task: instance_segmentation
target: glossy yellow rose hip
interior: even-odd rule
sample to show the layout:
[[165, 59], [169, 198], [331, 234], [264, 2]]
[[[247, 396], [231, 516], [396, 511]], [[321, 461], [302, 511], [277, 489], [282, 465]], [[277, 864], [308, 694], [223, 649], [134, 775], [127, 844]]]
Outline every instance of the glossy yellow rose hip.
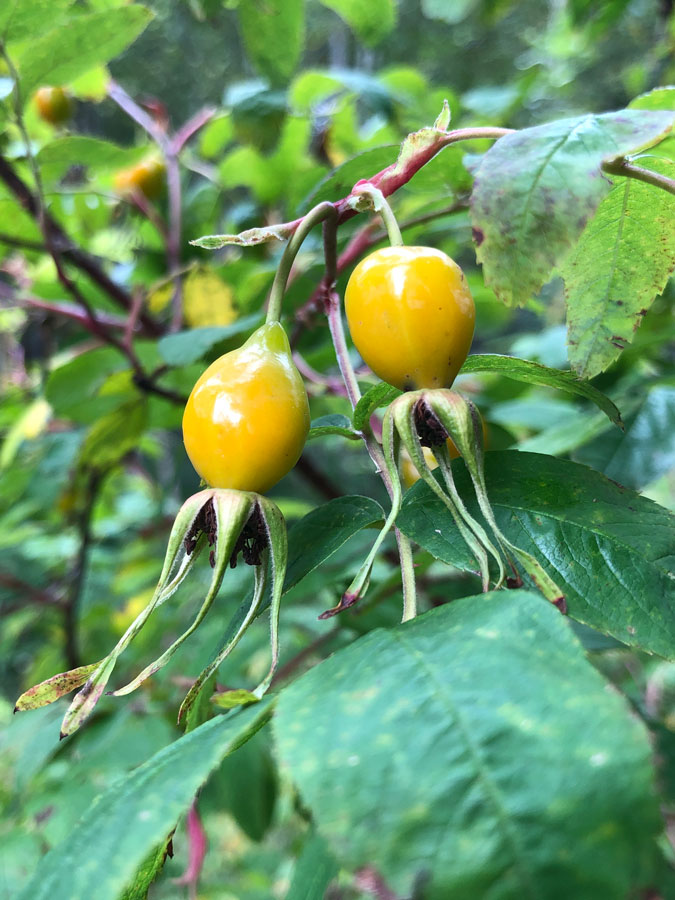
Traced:
[[473, 336], [475, 320], [474, 302], [461, 268], [443, 252], [433, 248], [410, 246], [395, 246], [380, 249], [369, 255], [356, 266], [348, 282], [345, 297], [346, 314], [353, 342], [366, 363], [379, 378], [403, 390], [450, 387], [467, 356]]
[[211, 364], [196, 383], [186, 404], [183, 419], [183, 439], [188, 456], [199, 475], [212, 487], [265, 492], [290, 471], [300, 456], [309, 430], [310, 416], [307, 396], [302, 379], [293, 362], [287, 336], [279, 322], [262, 326], [238, 349], [224, 355]]

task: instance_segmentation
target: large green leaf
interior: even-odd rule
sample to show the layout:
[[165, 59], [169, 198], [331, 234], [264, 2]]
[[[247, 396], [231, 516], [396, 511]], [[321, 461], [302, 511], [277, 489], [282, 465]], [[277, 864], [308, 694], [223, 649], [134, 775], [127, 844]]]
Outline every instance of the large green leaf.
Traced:
[[607, 397], [587, 382], [582, 380], [573, 373], [566, 370], [549, 368], [538, 363], [513, 357], [494, 354], [476, 354], [468, 357], [461, 369], [461, 375], [479, 372], [492, 372], [519, 381], [523, 381], [529, 384], [549, 387], [579, 396], [592, 401], [616, 424], [621, 424], [621, 416], [615, 404]]
[[[591, 377], [606, 369], [632, 340], [633, 335], [656, 295], [662, 292], [675, 265], [675, 197], [661, 189], [630, 178], [618, 178], [615, 186], [602, 202], [561, 271], [566, 286], [569, 356], [571, 364], [582, 376]], [[639, 165], [671, 178], [675, 177], [675, 161], [643, 158]]]
[[246, 51], [256, 68], [273, 83], [284, 83], [290, 78], [298, 61], [303, 47], [305, 14], [304, 9], [304, 0], [267, 0], [263, 3], [255, 0], [244, 0], [238, 4], [239, 22]]
[[382, 522], [385, 517], [381, 506], [371, 498], [354, 495], [337, 498], [326, 503], [309, 513], [291, 527], [288, 537], [289, 543], [288, 565], [284, 589], [288, 590], [339, 549], [351, 537], [362, 529]]
[[[583, 465], [545, 455], [515, 451], [488, 452], [485, 457], [488, 494], [499, 525], [509, 540], [535, 556], [565, 593], [570, 616], [625, 643], [675, 659], [675, 516], [665, 509]], [[421, 482], [407, 493], [397, 523], [403, 532], [443, 561], [468, 570], [467, 551], [456, 552], [462, 541], [447, 508]], [[458, 489], [474, 516], [478, 514], [469, 477], [461, 461], [452, 463]]]
[[646, 394], [636, 411], [627, 419], [625, 433], [612, 428], [574, 454], [578, 460], [591, 466], [624, 485], [638, 490], [675, 468], [675, 387], [660, 384]]
[[384, 37], [392, 31], [396, 21], [396, 7], [393, 0], [370, 0], [366, 3], [361, 0], [319, 0], [323, 5], [332, 9], [343, 19], [365, 44], [372, 45], [379, 43]]
[[649, 744], [644, 730], [617, 694], [608, 692], [603, 678], [590, 666], [562, 615], [540, 598], [523, 590], [461, 599], [390, 630], [376, 630], [321, 663], [281, 693], [274, 725], [279, 754], [333, 853], [348, 867], [374, 866], [397, 896], [410, 896], [413, 886], [424, 887], [424, 900], [625, 900], [629, 889], [646, 877], [660, 823], [652, 785]]
[[554, 267], [561, 263], [610, 187], [610, 183], [601, 173], [602, 160], [651, 146], [671, 131], [675, 112], [630, 109], [602, 115], [591, 115], [561, 120], [509, 134], [497, 141], [484, 157], [476, 175], [471, 207], [478, 259], [483, 264], [486, 281], [504, 301], [515, 304], [525, 302], [548, 280]]
[[37, 39], [27, 43], [18, 57], [18, 65], [22, 89], [26, 96], [41, 84], [61, 84], [72, 80], [96, 65], [107, 62], [119, 54], [138, 37], [153, 16], [145, 7], [135, 4], [100, 12], [80, 15], [72, 18], [66, 29], [58, 26]]
[[103, 794], [90, 808], [64, 841], [50, 851], [20, 895], [21, 900], [116, 900], [153, 848], [173, 827], [179, 816], [187, 809], [195, 794], [208, 775], [223, 758], [242, 744], [266, 722], [271, 713], [271, 701], [264, 701], [234, 715], [218, 716], [165, 748]]

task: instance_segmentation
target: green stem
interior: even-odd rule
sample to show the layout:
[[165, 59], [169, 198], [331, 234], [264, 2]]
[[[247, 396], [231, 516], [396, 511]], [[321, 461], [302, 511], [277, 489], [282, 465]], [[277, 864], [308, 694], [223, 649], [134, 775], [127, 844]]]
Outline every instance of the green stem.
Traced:
[[674, 195], [675, 195], [675, 180], [660, 174], [628, 162], [625, 158], [621, 158], [603, 163], [602, 168], [607, 174], [617, 175], [632, 178], [662, 189]]
[[410, 540], [397, 529], [395, 531], [401, 567], [403, 594], [403, 608], [402, 623], [415, 618], [417, 614], [416, 583], [412, 548]]
[[380, 215], [384, 223], [389, 239], [391, 246], [401, 246], [404, 244], [400, 228], [393, 212], [383, 193], [376, 187], [370, 183], [366, 183], [358, 186], [355, 190], [356, 196], [366, 196], [370, 199], [373, 210]]
[[302, 220], [286, 245], [271, 289], [268, 305], [266, 320], [267, 324], [277, 322], [280, 318], [282, 301], [293, 264], [303, 242], [309, 233], [317, 224], [330, 218], [337, 218], [337, 213], [334, 205], [327, 201], [319, 204], [311, 210]]

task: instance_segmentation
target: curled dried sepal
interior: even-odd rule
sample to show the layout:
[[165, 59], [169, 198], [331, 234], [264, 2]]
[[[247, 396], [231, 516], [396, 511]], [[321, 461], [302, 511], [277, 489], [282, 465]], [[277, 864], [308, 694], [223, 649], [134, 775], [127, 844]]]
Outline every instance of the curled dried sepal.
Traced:
[[100, 666], [99, 662], [78, 667], [53, 676], [46, 680], [32, 687], [21, 695], [16, 701], [14, 712], [36, 709], [50, 704], [68, 693], [84, 684], [93, 672]]

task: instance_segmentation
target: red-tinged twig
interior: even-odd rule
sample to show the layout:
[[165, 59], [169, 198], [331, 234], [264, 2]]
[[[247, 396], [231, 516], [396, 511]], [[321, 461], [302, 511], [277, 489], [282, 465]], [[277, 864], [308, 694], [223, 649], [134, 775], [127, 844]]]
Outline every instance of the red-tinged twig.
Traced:
[[124, 327], [124, 334], [122, 344], [128, 351], [132, 351], [134, 331], [137, 329], [137, 323], [143, 304], [143, 295], [141, 291], [137, 289], [133, 294], [133, 304]]
[[337, 637], [340, 633], [340, 628], [336, 627], [320, 635], [291, 659], [278, 669], [272, 681], [270, 688], [273, 689], [284, 682], [319, 651], [323, 647]]
[[[95, 258], [81, 248], [75, 245], [63, 229], [45, 209], [43, 215], [44, 226], [49, 232], [53, 248], [72, 265], [85, 274], [119, 306], [128, 312], [132, 305], [132, 297], [125, 289], [110, 278]], [[20, 203], [23, 208], [34, 220], [39, 221], [39, 205], [32, 191], [18, 175], [4, 157], [0, 156], [0, 178]], [[145, 333], [151, 336], [161, 335], [161, 328], [145, 311], [139, 318]]]
[[195, 133], [211, 120], [218, 110], [214, 107], [205, 107], [190, 118], [177, 130], [171, 140], [171, 148], [173, 153], [178, 154]]
[[[208, 107], [201, 110], [185, 122], [172, 137], [168, 134], [165, 127], [150, 115], [132, 99], [120, 85], [111, 80], [108, 87], [108, 94], [133, 120], [143, 128], [160, 149], [166, 164], [168, 203], [168, 227], [160, 231], [165, 242], [168, 272], [173, 282], [172, 310], [170, 331], [177, 331], [181, 327], [183, 315], [182, 281], [180, 270], [180, 257], [182, 222], [182, 203], [179, 155], [186, 142], [214, 116], [216, 109]], [[156, 217], [146, 203], [144, 213], [157, 225]]]
[[62, 602], [60, 598], [47, 590], [37, 588], [8, 572], [0, 572], [0, 586], [7, 589], [20, 594], [20, 599], [13, 603], [0, 605], [0, 614], [4, 616], [25, 608], [30, 605], [35, 605], [45, 607], [59, 607]]
[[180, 877], [173, 880], [174, 884], [188, 887], [190, 900], [196, 900], [199, 880], [208, 847], [207, 837], [200, 818], [196, 800], [194, 800], [188, 812], [186, 819], [186, 828], [188, 840], [188, 863], [186, 869]]

